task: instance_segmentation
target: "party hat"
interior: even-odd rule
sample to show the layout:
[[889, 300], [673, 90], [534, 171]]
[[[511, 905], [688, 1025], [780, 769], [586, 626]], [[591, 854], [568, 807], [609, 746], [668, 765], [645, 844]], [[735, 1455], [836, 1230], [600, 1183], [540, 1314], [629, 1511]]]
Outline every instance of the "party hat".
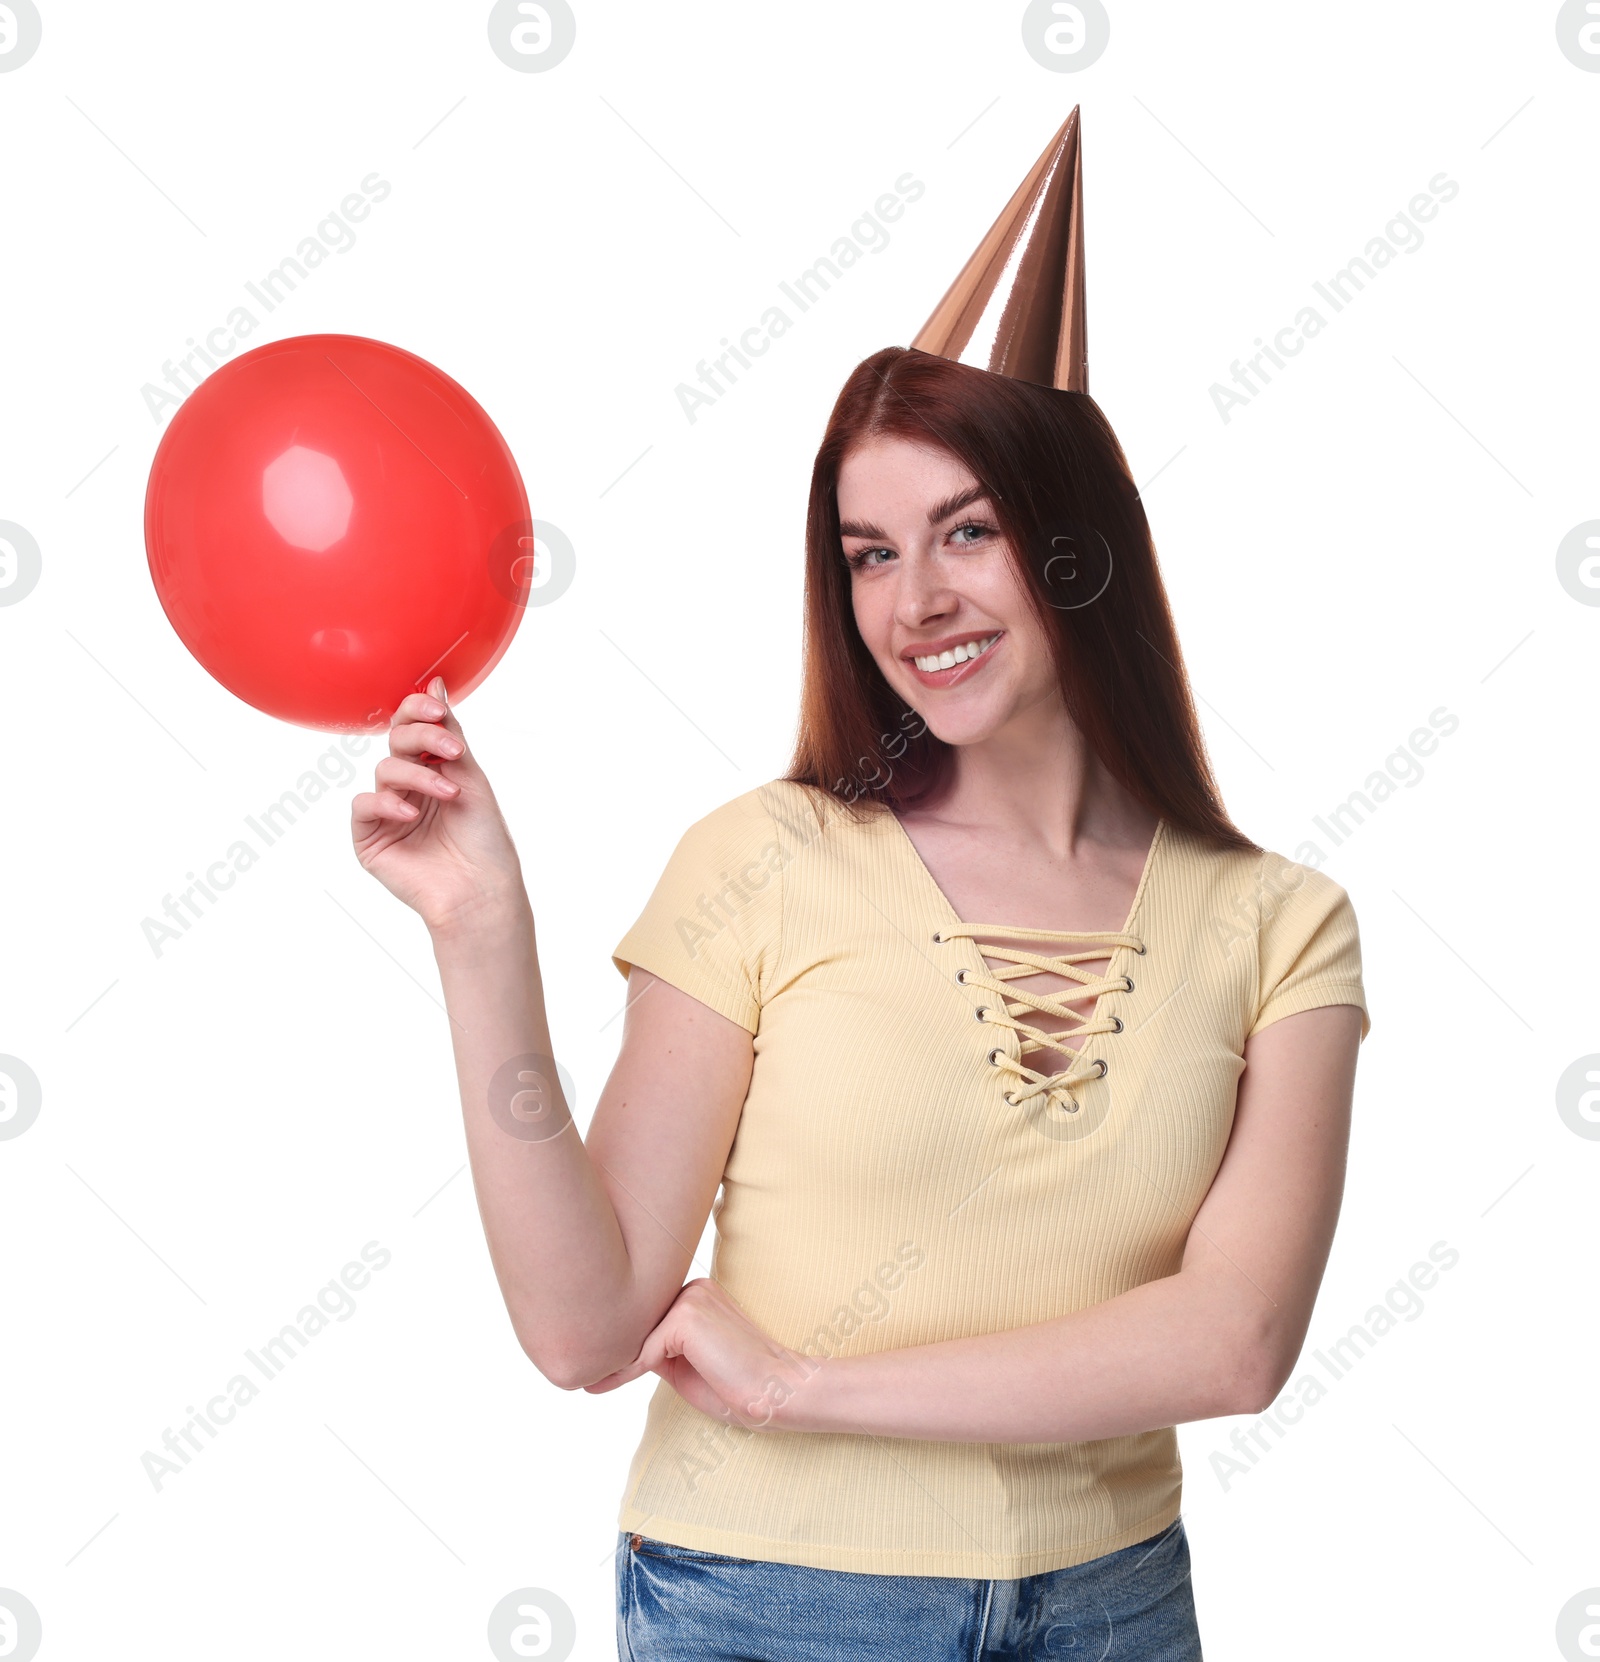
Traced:
[[1056, 388], [1088, 393], [1085, 308], [1081, 154], [1079, 108], [1074, 108], [914, 340], [912, 347], [986, 370]]

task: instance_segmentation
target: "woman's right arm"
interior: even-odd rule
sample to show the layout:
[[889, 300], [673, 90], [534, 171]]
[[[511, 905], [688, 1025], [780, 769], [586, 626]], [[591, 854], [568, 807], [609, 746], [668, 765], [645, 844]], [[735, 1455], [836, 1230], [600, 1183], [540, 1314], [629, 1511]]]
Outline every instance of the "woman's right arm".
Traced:
[[491, 1257], [514, 1331], [529, 1358], [552, 1383], [575, 1389], [630, 1363], [683, 1284], [720, 1180], [754, 1064], [751, 1033], [687, 994], [635, 967], [630, 976], [621, 1050], [582, 1141], [547, 1060], [552, 1055], [533, 918], [516, 852], [491, 789], [443, 699], [413, 693], [401, 704], [390, 730], [390, 755], [378, 763], [374, 790], [352, 803], [352, 835], [361, 864], [422, 916], [430, 931], [449, 1016], [475, 1192]]

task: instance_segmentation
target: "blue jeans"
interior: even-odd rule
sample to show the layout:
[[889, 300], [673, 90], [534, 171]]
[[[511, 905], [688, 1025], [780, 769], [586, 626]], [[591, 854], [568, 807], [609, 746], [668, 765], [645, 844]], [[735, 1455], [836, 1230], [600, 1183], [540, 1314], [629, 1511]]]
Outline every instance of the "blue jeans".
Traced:
[[620, 1532], [617, 1553], [617, 1635], [619, 1662], [913, 1662], [977, 1662], [1003, 1658], [1029, 1662], [1201, 1662], [1186, 1536], [1181, 1518], [1155, 1537], [1075, 1566], [1020, 1578], [991, 1580], [827, 1570], [731, 1557]]

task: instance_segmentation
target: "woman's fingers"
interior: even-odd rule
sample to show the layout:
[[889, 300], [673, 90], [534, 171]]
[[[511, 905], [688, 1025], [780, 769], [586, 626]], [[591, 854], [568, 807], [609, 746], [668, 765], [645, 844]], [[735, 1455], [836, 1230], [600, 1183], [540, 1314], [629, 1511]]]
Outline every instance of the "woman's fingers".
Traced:
[[[448, 712], [445, 703], [427, 693], [413, 692], [403, 699], [391, 718], [391, 727], [403, 722], [420, 721], [439, 722]], [[435, 685], [439, 684], [436, 677]]]
[[615, 1384], [624, 1384], [653, 1370], [663, 1360], [664, 1348], [658, 1338], [652, 1335], [646, 1342], [634, 1362], [619, 1370], [612, 1377]]
[[437, 676], [430, 682], [428, 692], [430, 697], [443, 709], [442, 726], [460, 741], [462, 734], [460, 725], [449, 705], [447, 689], [442, 678]]
[[392, 754], [412, 756], [426, 763], [439, 760], [470, 762], [460, 725], [447, 705], [443, 680], [435, 676], [428, 693], [410, 693], [397, 708], [391, 720], [390, 742]]
[[665, 1359], [666, 1346], [662, 1333], [662, 1327], [658, 1325], [646, 1339], [639, 1354], [633, 1362], [584, 1388], [595, 1394], [614, 1389], [661, 1366]]
[[465, 744], [438, 723], [417, 721], [398, 724], [391, 728], [389, 736], [391, 755], [417, 757], [426, 754], [450, 760], [461, 760], [465, 755]]
[[369, 835], [383, 821], [410, 822], [418, 817], [419, 810], [394, 790], [360, 793], [352, 799], [352, 830], [358, 839]]
[[421, 763], [394, 756], [379, 759], [375, 769], [375, 779], [378, 786], [396, 792], [417, 791], [449, 800], [460, 794], [460, 787]]
[[[466, 746], [460, 727], [443, 698], [429, 693], [411, 693], [400, 703], [391, 719], [391, 750], [397, 754], [410, 754], [425, 760], [461, 760], [466, 758]], [[444, 690], [443, 681], [436, 677], [432, 686], [441, 695]]]

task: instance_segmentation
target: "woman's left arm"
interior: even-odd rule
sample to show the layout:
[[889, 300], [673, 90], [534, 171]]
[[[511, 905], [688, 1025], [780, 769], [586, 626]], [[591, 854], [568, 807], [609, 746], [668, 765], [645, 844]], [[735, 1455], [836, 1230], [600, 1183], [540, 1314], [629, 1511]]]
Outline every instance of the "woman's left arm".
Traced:
[[1284, 1017], [1248, 1038], [1230, 1140], [1213, 1183], [1191, 1224], [1179, 1271], [1069, 1315], [1021, 1328], [867, 1355], [819, 1359], [791, 1350], [759, 1331], [713, 1281], [689, 1282], [631, 1366], [587, 1388], [606, 1391], [646, 1371], [657, 1371], [700, 1411], [752, 1428], [859, 1433], [919, 1439], [1009, 1443], [1099, 1440], [1218, 1416], [1262, 1412], [1285, 1385], [1301, 1350], [1331, 1245], [1342, 1197], [1361, 1012], [1353, 1005], [1329, 1005]]

